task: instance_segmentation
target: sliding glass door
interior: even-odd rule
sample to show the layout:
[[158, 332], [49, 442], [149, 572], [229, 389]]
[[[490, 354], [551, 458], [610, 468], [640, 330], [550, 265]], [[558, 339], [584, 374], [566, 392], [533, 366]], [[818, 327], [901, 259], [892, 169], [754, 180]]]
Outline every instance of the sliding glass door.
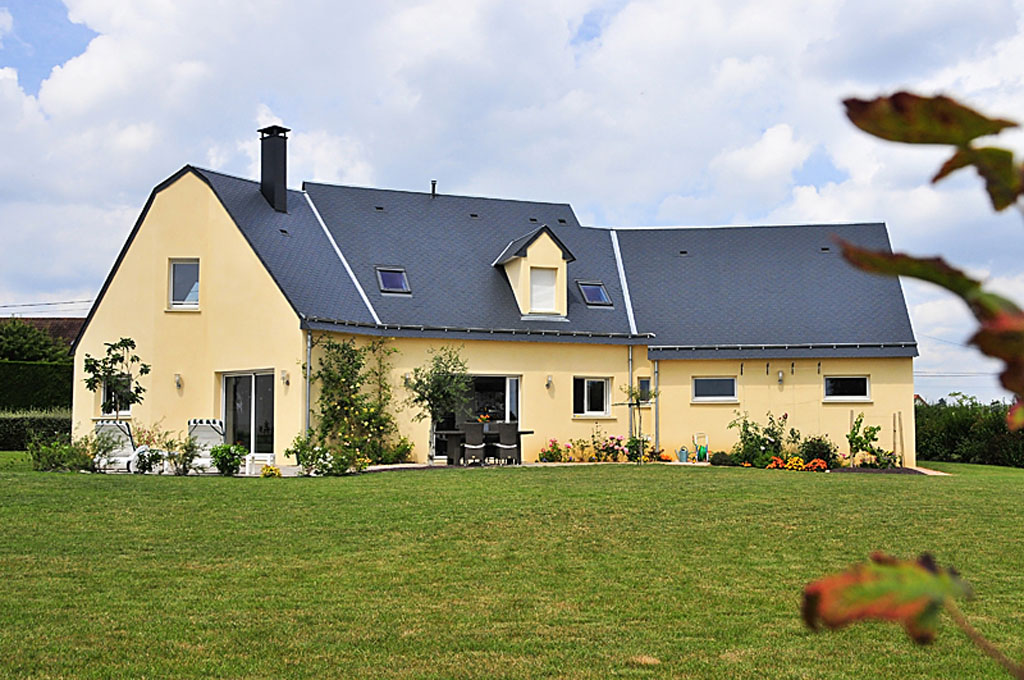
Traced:
[[274, 389], [274, 377], [272, 373], [247, 373], [223, 376], [224, 398], [224, 416], [227, 439], [229, 443], [241, 443], [252, 453], [273, 453], [274, 418], [273, 413]]
[[520, 399], [519, 390], [520, 380], [518, 376], [473, 376], [472, 381], [472, 398], [471, 405], [474, 417], [487, 415], [492, 422], [517, 422], [519, 418], [519, 403]]

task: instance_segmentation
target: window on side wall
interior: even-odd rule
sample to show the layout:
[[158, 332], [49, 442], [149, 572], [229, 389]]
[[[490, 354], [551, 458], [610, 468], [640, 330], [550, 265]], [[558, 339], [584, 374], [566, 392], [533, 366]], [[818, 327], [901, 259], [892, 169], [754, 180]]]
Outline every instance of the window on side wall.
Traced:
[[824, 400], [829, 401], [866, 401], [870, 399], [869, 380], [868, 376], [825, 376], [824, 381]]
[[170, 261], [169, 284], [169, 307], [173, 309], [199, 309], [199, 259], [177, 259]]
[[578, 378], [573, 378], [573, 415], [578, 416], [609, 416], [610, 378]]
[[553, 268], [537, 267], [530, 267], [530, 309], [532, 313], [557, 313], [556, 304], [556, 288], [557, 270]]
[[694, 377], [692, 383], [692, 402], [737, 402], [736, 377]]
[[112, 381], [104, 381], [101, 397], [101, 414], [105, 417], [129, 417], [131, 414], [131, 404], [126, 404], [115, 410], [114, 408], [108, 409], [103, 407], [104, 404], [109, 404], [112, 400], [113, 394]]

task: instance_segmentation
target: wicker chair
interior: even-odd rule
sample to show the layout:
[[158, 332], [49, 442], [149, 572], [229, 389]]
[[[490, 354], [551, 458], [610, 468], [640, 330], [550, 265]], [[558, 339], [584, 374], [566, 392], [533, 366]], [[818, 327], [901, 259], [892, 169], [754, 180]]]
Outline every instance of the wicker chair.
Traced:
[[499, 440], [495, 445], [497, 452], [497, 458], [501, 463], [516, 464], [521, 464], [522, 460], [520, 441], [517, 422], [497, 423]]
[[465, 439], [462, 445], [464, 452], [464, 461], [467, 466], [470, 462], [471, 458], [475, 458], [483, 465], [486, 459], [486, 445], [484, 441], [484, 425], [481, 423], [465, 423], [462, 428], [465, 432]]

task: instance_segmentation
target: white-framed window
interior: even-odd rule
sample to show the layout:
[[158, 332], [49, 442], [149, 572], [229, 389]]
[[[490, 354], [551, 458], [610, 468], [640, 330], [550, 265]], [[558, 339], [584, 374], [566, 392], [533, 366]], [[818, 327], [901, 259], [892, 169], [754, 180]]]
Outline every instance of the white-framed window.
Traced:
[[610, 412], [610, 406], [611, 378], [597, 378], [573, 377], [573, 416], [607, 416]]
[[168, 291], [169, 307], [173, 309], [199, 309], [199, 259], [171, 259], [169, 265], [169, 280]]
[[112, 399], [111, 381], [104, 381], [101, 396], [101, 415], [105, 417], [131, 417], [131, 404], [127, 404], [122, 408], [115, 410], [109, 410], [103, 407], [104, 404], [108, 404]]
[[530, 308], [532, 313], [557, 313], [556, 304], [556, 290], [557, 270], [553, 268], [539, 267], [530, 267]]
[[870, 401], [870, 382], [868, 376], [824, 376], [824, 401]]
[[692, 382], [692, 402], [737, 402], [736, 377], [693, 377]]
[[639, 393], [639, 399], [641, 404], [646, 405], [651, 402], [652, 385], [650, 377], [637, 377], [637, 389]]

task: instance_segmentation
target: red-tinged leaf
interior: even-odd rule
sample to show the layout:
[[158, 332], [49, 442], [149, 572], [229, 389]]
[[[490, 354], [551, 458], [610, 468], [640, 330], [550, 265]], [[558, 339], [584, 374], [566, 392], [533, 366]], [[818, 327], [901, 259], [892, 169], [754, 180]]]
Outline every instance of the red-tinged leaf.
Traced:
[[925, 97], [905, 92], [897, 92], [891, 96], [867, 100], [852, 98], [844, 100], [847, 116], [856, 126], [873, 135], [891, 141], [922, 144], [947, 144], [964, 147], [973, 139], [983, 136], [995, 134], [1008, 127], [1016, 127], [1017, 123], [1007, 120], [989, 118], [945, 96]]
[[1010, 409], [1007, 415], [1007, 423], [1010, 430], [1017, 430], [1024, 426], [1024, 403], [1017, 401]]
[[994, 147], [979, 148], [961, 148], [947, 161], [932, 179], [933, 184], [959, 169], [973, 165], [981, 177], [985, 180], [986, 190], [996, 211], [1000, 211], [1014, 204], [1024, 189], [1024, 182], [1021, 168], [1015, 166], [1012, 151]]
[[886, 555], [876, 553], [871, 556], [871, 562], [854, 565], [846, 571], [823, 578], [807, 585], [804, 590], [802, 610], [804, 620], [811, 629], [816, 630], [823, 626], [832, 630], [860, 620], [875, 619], [899, 622], [916, 643], [925, 644], [934, 639], [939, 614], [947, 599], [970, 596], [970, 588], [953, 569], [939, 568], [929, 554], [922, 555], [916, 562], [900, 561]]

